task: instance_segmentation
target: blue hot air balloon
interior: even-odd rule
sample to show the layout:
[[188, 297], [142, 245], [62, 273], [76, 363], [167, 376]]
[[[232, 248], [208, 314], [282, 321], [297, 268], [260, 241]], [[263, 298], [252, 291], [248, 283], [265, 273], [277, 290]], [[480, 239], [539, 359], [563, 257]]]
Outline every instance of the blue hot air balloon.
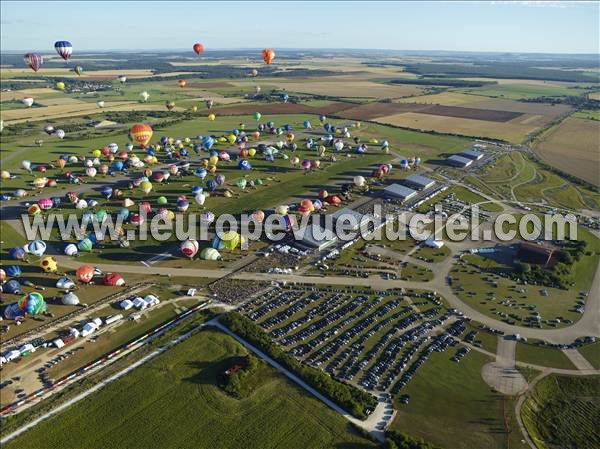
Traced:
[[214, 140], [211, 136], [204, 136], [201, 141], [202, 145], [205, 149], [205, 150], [209, 151], [212, 147], [213, 146], [215, 141]]
[[166, 136], [162, 136], [160, 140], [160, 144], [163, 146], [167, 145], [167, 144], [169, 140], [170, 139]]
[[126, 220], [129, 216], [130, 212], [127, 208], [123, 207], [119, 209], [118, 216], [119, 216], [124, 220]]
[[213, 192], [216, 190], [217, 186], [217, 185], [216, 181], [212, 180], [208, 180], [206, 184], [208, 192]]
[[202, 168], [200, 168], [196, 170], [195, 169], [194, 174], [201, 179], [204, 179], [207, 175], [207, 170]]
[[54, 45], [57, 52], [64, 60], [68, 60], [71, 56], [73, 47], [71, 43], [67, 41], [57, 41]]
[[22, 273], [21, 267], [17, 265], [12, 265], [4, 268], [5, 272], [8, 277], [19, 277]]
[[52, 207], [55, 208], [59, 208], [61, 204], [62, 200], [60, 197], [53, 197], [51, 198], [52, 202]]
[[19, 282], [13, 279], [14, 280], [10, 280], [3, 285], [2, 288], [4, 292], [11, 294], [17, 294], [21, 291], [21, 286]]
[[202, 149], [202, 145], [200, 144], [194, 144], [193, 147], [193, 151], [197, 154], [199, 154], [200, 153]]
[[14, 260], [23, 260], [25, 256], [25, 250], [21, 247], [14, 247], [9, 250], [9, 257]]
[[241, 159], [238, 164], [238, 168], [242, 170], [251, 170], [252, 168], [252, 167], [248, 160], [244, 159]]
[[311, 124], [310, 121], [306, 120], [303, 122], [303, 126], [305, 129], [309, 129], [311, 128]]
[[114, 171], [122, 171], [124, 166], [123, 162], [121, 161], [114, 161], [111, 166]]
[[101, 190], [101, 194], [105, 199], [109, 199], [112, 196], [113, 190], [110, 186], [104, 186]]
[[193, 186], [191, 190], [191, 191], [194, 196], [198, 194], [203, 192], [203, 188], [200, 186]]

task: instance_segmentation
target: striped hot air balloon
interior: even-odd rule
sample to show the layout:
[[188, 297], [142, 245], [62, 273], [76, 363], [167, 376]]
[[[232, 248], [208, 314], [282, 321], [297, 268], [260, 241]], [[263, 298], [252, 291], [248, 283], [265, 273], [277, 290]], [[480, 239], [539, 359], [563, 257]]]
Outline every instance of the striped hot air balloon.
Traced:
[[57, 52], [64, 60], [68, 60], [71, 56], [72, 52], [72, 45], [70, 42], [66, 41], [57, 41], [54, 45]]
[[130, 129], [130, 136], [132, 140], [138, 144], [143, 148], [145, 148], [151, 138], [153, 134], [153, 130], [149, 125], [145, 124], [134, 124]]
[[43, 57], [40, 55], [36, 53], [28, 53], [24, 55], [24, 60], [27, 65], [33, 70], [36, 72], [40, 69], [43, 63]]

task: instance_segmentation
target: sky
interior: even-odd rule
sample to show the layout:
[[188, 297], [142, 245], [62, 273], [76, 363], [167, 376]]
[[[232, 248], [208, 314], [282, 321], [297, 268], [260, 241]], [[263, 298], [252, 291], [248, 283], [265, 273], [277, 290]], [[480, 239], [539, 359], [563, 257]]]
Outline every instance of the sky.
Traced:
[[51, 51], [56, 40], [67, 40], [73, 43], [74, 51], [111, 50], [162, 50], [187, 49], [197, 41], [202, 42], [206, 49], [251, 48], [328, 48], [475, 51], [566, 53], [600, 53], [600, 2], [503, 2], [358, 2], [347, 1], [319, 2], [315, 1], [227, 2], [162, 2], [158, 1], [106, 2], [79, 1], [59, 2], [5, 1], [0, 2], [0, 51]]

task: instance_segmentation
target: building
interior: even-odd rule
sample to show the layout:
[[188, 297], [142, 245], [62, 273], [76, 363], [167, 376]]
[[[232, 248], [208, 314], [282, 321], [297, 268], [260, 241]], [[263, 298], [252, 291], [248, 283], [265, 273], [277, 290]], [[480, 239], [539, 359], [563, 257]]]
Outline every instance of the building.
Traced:
[[333, 245], [338, 241], [337, 237], [332, 230], [326, 229], [317, 224], [308, 225], [294, 232], [294, 236], [297, 242], [302, 246], [308, 248], [314, 248], [320, 251], [325, 249]]
[[476, 150], [471, 149], [467, 149], [457, 154], [460, 156], [464, 158], [470, 159], [474, 161], [477, 161], [483, 158], [484, 154], [483, 153]]
[[410, 188], [417, 190], [423, 190], [427, 189], [431, 187], [435, 184], [435, 181], [422, 175], [413, 174], [402, 180], [402, 184]]
[[[344, 218], [341, 225], [344, 231], [355, 231], [360, 229], [360, 225], [362, 218], [363, 220], [364, 215], [350, 208], [346, 207], [341, 209], [330, 215], [332, 222], [332, 229], [336, 229], [337, 223], [340, 218]], [[327, 216], [326, 224], [329, 219]]]
[[554, 251], [552, 248], [542, 245], [526, 242], [520, 243], [516, 258], [522, 262], [544, 266], [548, 265], [553, 255]]
[[452, 155], [445, 160], [448, 164], [456, 167], [465, 168], [469, 166], [473, 163], [473, 160], [459, 155]]
[[383, 190], [385, 195], [389, 197], [393, 197], [398, 198], [403, 201], [406, 201], [415, 196], [417, 193], [416, 191], [408, 187], [396, 183], [388, 186]]

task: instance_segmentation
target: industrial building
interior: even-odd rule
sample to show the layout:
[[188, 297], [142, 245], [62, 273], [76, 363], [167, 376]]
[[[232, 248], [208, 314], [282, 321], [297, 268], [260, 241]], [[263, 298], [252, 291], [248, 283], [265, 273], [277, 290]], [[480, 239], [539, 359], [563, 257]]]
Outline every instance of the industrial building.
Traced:
[[469, 166], [473, 163], [473, 160], [459, 155], [452, 155], [445, 160], [448, 164], [456, 167], [465, 168]]
[[467, 149], [457, 154], [460, 156], [464, 158], [470, 159], [474, 161], [477, 161], [483, 158], [484, 154], [483, 153], [476, 150], [471, 149]]
[[[350, 208], [345, 207], [331, 214], [332, 224], [334, 230], [337, 225], [338, 219], [346, 217], [343, 221], [344, 230], [349, 231], [347, 230], [355, 231], [359, 229], [362, 218], [363, 219], [364, 215]], [[354, 224], [353, 227], [349, 225]], [[352, 222], [349, 220], [353, 220]]]
[[427, 189], [431, 187], [435, 184], [435, 181], [422, 175], [413, 174], [402, 180], [402, 182], [404, 185], [417, 190], [423, 190]]
[[398, 198], [404, 201], [408, 200], [416, 195], [417, 193], [416, 191], [408, 187], [396, 183], [388, 186], [384, 189], [384, 195]]
[[299, 229], [293, 233], [299, 245], [308, 248], [314, 248], [320, 251], [325, 249], [331, 246], [337, 242], [337, 237], [333, 231], [324, 228], [316, 224], [312, 224]]

